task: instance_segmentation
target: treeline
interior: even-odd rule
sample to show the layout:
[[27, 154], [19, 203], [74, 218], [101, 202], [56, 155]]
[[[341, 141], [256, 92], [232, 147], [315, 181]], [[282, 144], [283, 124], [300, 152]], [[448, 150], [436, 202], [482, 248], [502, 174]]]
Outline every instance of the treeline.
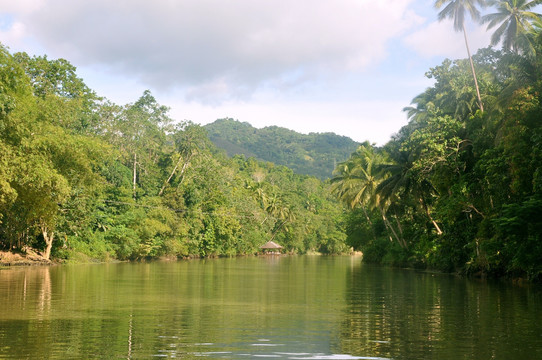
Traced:
[[301, 134], [291, 130], [275, 126], [271, 126], [260, 129], [255, 128], [248, 123], [229, 119], [220, 119], [204, 126], [207, 131], [212, 142], [217, 146], [224, 149], [231, 156], [242, 154], [248, 157], [254, 157], [258, 159], [289, 167], [297, 173], [315, 176], [323, 180], [329, 179], [336, 164], [347, 159], [359, 144], [347, 137], [331, 133], [319, 133]]
[[322, 182], [313, 177], [296, 175], [288, 168], [239, 156], [229, 158], [212, 145], [202, 127], [188, 122], [174, 124], [165, 108], [147, 91], [135, 102], [121, 106], [100, 97], [77, 76], [75, 67], [64, 60], [50, 60], [45, 57], [31, 57], [24, 53], [10, 54], [6, 48], [0, 47], [0, 248], [14, 250], [39, 249], [45, 257], [76, 260], [137, 259], [162, 257], [209, 256], [253, 254], [267, 241], [273, 239], [291, 252], [302, 253], [313, 251], [336, 253], [346, 251], [345, 233], [341, 231], [343, 219], [341, 210]]
[[338, 165], [332, 180], [334, 193], [352, 208], [347, 225], [349, 243], [364, 252], [365, 261], [493, 276], [526, 277], [541, 280], [542, 274], [542, 41], [539, 17], [535, 17], [530, 31], [518, 32], [514, 43], [506, 42], [504, 50], [482, 49], [473, 58], [481, 99], [476, 96], [470, 60], [445, 61], [428, 72], [426, 76], [434, 80], [434, 85], [415, 98], [410, 107], [405, 109], [410, 121], [385, 146], [378, 148], [365, 143], [346, 161]]

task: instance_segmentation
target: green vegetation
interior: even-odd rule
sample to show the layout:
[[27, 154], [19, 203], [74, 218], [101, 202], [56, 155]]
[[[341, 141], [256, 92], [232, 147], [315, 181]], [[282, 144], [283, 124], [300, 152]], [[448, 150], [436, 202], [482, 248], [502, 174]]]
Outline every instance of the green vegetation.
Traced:
[[74, 260], [141, 259], [145, 258], [199, 256], [229, 256], [255, 253], [263, 243], [271, 239], [280, 243], [289, 252], [303, 253], [308, 252], [338, 253], [346, 251], [345, 234], [339, 230], [343, 221], [342, 210], [321, 181], [313, 177], [298, 175], [288, 168], [239, 156], [228, 158], [213, 146], [202, 127], [189, 123], [173, 124], [166, 107], [160, 105], [148, 90], [134, 103], [120, 106], [100, 98], [76, 76], [76, 69], [64, 60], [50, 60], [45, 57], [31, 57], [23, 53], [11, 54], [2, 46], [0, 56], [0, 249], [39, 249], [44, 256]]
[[[473, 68], [468, 60], [446, 61], [428, 71], [427, 76], [435, 80], [434, 85], [415, 98], [410, 107], [405, 108], [410, 120], [384, 147], [376, 148], [364, 143], [348, 160], [336, 166], [331, 189], [351, 210], [347, 224], [348, 243], [364, 252], [365, 261], [493, 276], [514, 276], [542, 279], [542, 112], [542, 36], [539, 16], [525, 11], [539, 2], [511, 1], [498, 1], [498, 12], [482, 18], [492, 28], [502, 22], [494, 37], [497, 41], [504, 35], [503, 50], [482, 49], [473, 58]], [[477, 70], [481, 97], [479, 102], [472, 76], [474, 66]], [[501, 15], [511, 5], [516, 18]], [[510, 30], [520, 16], [523, 27]]]
[[[77, 77], [74, 66], [65, 61], [11, 53], [0, 47], [0, 249], [39, 249], [43, 255], [71, 260], [209, 256], [230, 256], [255, 253], [264, 242], [275, 239], [291, 253], [341, 253], [353, 248], [363, 251], [365, 261], [493, 276], [518, 276], [542, 280], [542, 84], [542, 19], [529, 10], [542, 1], [505, 0], [492, 3], [498, 10], [480, 19], [495, 29], [494, 41], [503, 40], [503, 50], [483, 49], [466, 60], [446, 61], [426, 72], [435, 84], [416, 97], [405, 111], [410, 121], [382, 148], [365, 142], [352, 153], [355, 143], [349, 139], [331, 134], [302, 135], [276, 126], [258, 130], [247, 124], [225, 118], [203, 128], [187, 121], [176, 125], [148, 90], [136, 102], [121, 106], [100, 98]], [[466, 9], [477, 19], [476, 1], [437, 1], [436, 6], [445, 6], [439, 15], [456, 19], [456, 29], [462, 29]], [[325, 184], [318, 178], [293, 172], [311, 173], [322, 177], [347, 150], [351, 157], [335, 166], [334, 177]], [[257, 160], [256, 157], [288, 165], [292, 168]], [[228, 158], [212, 141], [232, 155]]]
[[229, 156], [240, 154], [281, 165], [287, 166], [299, 174], [311, 175], [324, 180], [331, 177], [333, 169], [337, 163], [346, 160], [359, 144], [347, 137], [337, 135], [333, 133], [311, 133], [307, 135], [301, 134], [291, 130], [275, 126], [258, 129], [245, 122], [241, 122], [231, 119], [221, 119], [205, 126], [210, 139], [216, 146], [225, 150]]

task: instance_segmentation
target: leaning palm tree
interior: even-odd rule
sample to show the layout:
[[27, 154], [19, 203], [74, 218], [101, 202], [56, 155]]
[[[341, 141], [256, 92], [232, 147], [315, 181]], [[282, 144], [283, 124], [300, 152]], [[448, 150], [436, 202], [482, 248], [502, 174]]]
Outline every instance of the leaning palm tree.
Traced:
[[411, 155], [403, 150], [392, 154], [393, 162], [387, 164], [383, 163], [378, 166], [378, 170], [389, 175], [378, 185], [376, 190], [380, 195], [383, 202], [390, 204], [395, 203], [397, 199], [406, 199], [410, 197], [416, 201], [423, 210], [435, 229], [438, 235], [442, 235], [443, 233], [440, 227], [432, 216], [429, 208], [428, 199], [436, 194], [436, 190], [429, 180], [419, 176], [413, 169], [413, 164]]
[[457, 32], [462, 31], [464, 35], [465, 43], [470, 63], [475, 85], [479, 107], [482, 112], [484, 111], [475, 70], [468, 43], [467, 33], [465, 26], [465, 17], [468, 12], [472, 19], [476, 20], [480, 18], [480, 13], [476, 6], [476, 5], [485, 6], [485, 0], [436, 0], [435, 5], [437, 9], [444, 7], [438, 14], [439, 22], [447, 18], [454, 20], [454, 28]]
[[[375, 171], [375, 167], [382, 161], [382, 157], [367, 143], [360, 146], [351, 156], [349, 160], [339, 164], [334, 171], [334, 176], [331, 180], [332, 185], [331, 190], [338, 198], [353, 209], [357, 207], [361, 208], [369, 224], [372, 226], [372, 222], [366, 209], [377, 208], [386, 227], [391, 232], [390, 239], [392, 242], [394, 237], [401, 247], [407, 247], [405, 242], [401, 235], [397, 232], [389, 221], [386, 215], [386, 206], [380, 201], [380, 197], [376, 190], [382, 179]], [[373, 227], [373, 236], [375, 236]]]
[[533, 22], [539, 20], [541, 15], [531, 11], [535, 6], [542, 4], [542, 0], [490, 0], [488, 3], [496, 8], [496, 12], [482, 16], [482, 23], [488, 23], [487, 30], [499, 25], [491, 37], [491, 45], [496, 45], [502, 41], [502, 46], [504, 50], [510, 50], [516, 53], [522, 52], [527, 55], [534, 55], [534, 47], [530, 39], [530, 35], [533, 31]]

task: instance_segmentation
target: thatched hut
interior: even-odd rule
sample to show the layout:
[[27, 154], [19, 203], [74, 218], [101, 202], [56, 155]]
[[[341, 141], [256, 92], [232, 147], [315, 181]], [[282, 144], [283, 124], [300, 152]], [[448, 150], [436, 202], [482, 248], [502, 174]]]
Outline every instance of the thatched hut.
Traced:
[[272, 241], [268, 241], [268, 242], [259, 248], [262, 249], [262, 250], [264, 254], [280, 254], [283, 247], [280, 245]]

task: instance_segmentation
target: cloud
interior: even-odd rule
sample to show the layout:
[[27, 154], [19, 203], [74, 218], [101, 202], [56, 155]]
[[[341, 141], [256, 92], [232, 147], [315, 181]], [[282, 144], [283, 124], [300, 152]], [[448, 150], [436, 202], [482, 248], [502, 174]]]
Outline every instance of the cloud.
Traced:
[[[454, 59], [467, 57], [465, 45], [464, 36], [462, 32], [455, 32], [453, 29], [453, 22], [450, 20], [445, 20], [441, 22], [435, 21], [428, 24], [424, 27], [405, 37], [404, 44], [425, 58], [446, 57]], [[486, 31], [484, 27], [472, 23], [467, 29], [470, 52], [473, 54], [479, 49], [489, 46], [491, 34]]]
[[43, 0], [35, 2], [26, 0], [11, 9], [26, 26], [25, 31], [31, 34], [55, 57], [63, 57], [81, 66], [106, 66], [111, 73], [129, 74], [150, 87], [158, 89], [185, 89], [190, 100], [212, 103], [249, 96], [260, 87], [285, 85], [293, 87], [322, 75], [347, 71], [360, 71], [386, 57], [388, 42], [417, 24], [420, 20], [407, 8], [413, 0], [299, 0], [288, 2], [261, 0], [185, 0], [181, 1], [165, 0], [102, 0], [86, 1], [64, 0]]
[[25, 35], [25, 24], [18, 22], [12, 22], [7, 20], [0, 22], [0, 39], [2, 39], [2, 43], [8, 44], [12, 44], [22, 46], [23, 39]]
[[10, 0], [0, 0], [0, 7], [4, 13], [13, 13], [24, 14], [34, 12], [42, 8], [43, 8], [45, 0], [16, 0], [18, 1]]
[[272, 125], [280, 126], [306, 134], [310, 132], [333, 132], [339, 135], [347, 136], [357, 141], [362, 142], [367, 140], [382, 145], [386, 143], [394, 133], [407, 123], [407, 118], [401, 109], [409, 103], [408, 98], [395, 100], [357, 100], [329, 99], [316, 102], [312, 101], [297, 101], [286, 102], [269, 93], [257, 93], [250, 102], [226, 101], [219, 105], [212, 107], [193, 102], [189, 103], [181, 101], [174, 97], [161, 99], [172, 108], [170, 115], [177, 120], [186, 119], [202, 124], [210, 123], [217, 119], [230, 117], [242, 121], [248, 122], [254, 126], [259, 128]]

